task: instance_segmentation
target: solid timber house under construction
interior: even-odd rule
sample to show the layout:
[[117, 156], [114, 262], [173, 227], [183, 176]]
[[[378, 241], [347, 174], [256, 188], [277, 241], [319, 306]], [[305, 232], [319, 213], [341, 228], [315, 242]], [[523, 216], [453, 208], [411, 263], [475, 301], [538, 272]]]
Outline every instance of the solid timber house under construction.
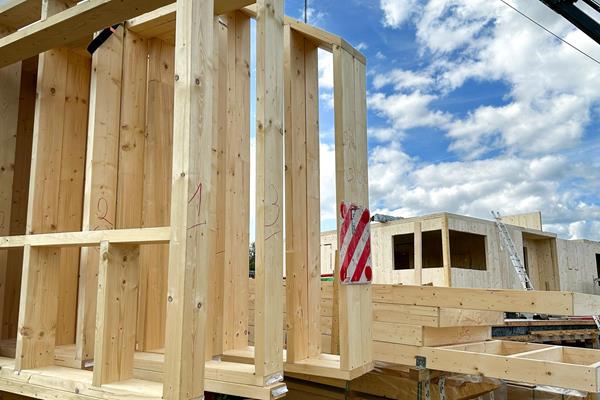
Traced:
[[[366, 103], [366, 70], [364, 57], [341, 38], [284, 16], [283, 0], [48, 0], [7, 0], [0, 7], [0, 391], [47, 399], [202, 399], [205, 391], [269, 400], [285, 396], [284, 374], [307, 380], [335, 381], [341, 387], [372, 369], [375, 360], [415, 367], [416, 358], [426, 360], [427, 368], [600, 393], [600, 351], [492, 340], [490, 327], [502, 323], [505, 311], [573, 316], [600, 314], [600, 297], [568, 292], [467, 289], [421, 286], [321, 284], [318, 95], [318, 48], [333, 53], [337, 206], [346, 201], [360, 207], [368, 207]], [[249, 213], [254, 212], [256, 223], [256, 279], [248, 281]], [[256, 210], [250, 210], [250, 131], [256, 125]], [[91, 57], [84, 49], [95, 33], [112, 25], [114, 31]], [[256, 40], [256, 75], [251, 74], [251, 41]], [[331, 339], [323, 346], [323, 329], [329, 319]], [[256, 78], [256, 99], [251, 98], [251, 85]], [[255, 100], [256, 120], [252, 121], [250, 109]], [[252, 19], [256, 20], [256, 38], [251, 35]]]
[[[284, 16], [284, 0], [110, 0], [11, 0], [0, 4], [0, 248], [2, 347], [0, 390], [44, 398], [90, 398], [201, 399], [204, 390], [259, 399], [284, 397], [283, 264], [287, 252], [288, 329], [285, 369], [349, 380], [371, 369], [371, 289], [369, 285], [342, 287], [338, 315], [343, 328], [339, 355], [322, 355], [320, 330], [318, 48], [334, 53], [337, 199], [368, 205], [365, 58], [340, 38]], [[248, 350], [248, 265], [250, 153], [250, 75], [251, 19], [256, 19], [256, 211], [255, 339], [250, 363], [220, 361], [229, 351]], [[91, 57], [84, 50], [95, 32], [126, 20]], [[286, 217], [287, 239], [284, 252], [284, 222]]]
[[[374, 260], [374, 283], [395, 284], [431, 284], [438, 286], [508, 289], [521, 289], [522, 285], [518, 278], [495, 222], [451, 213], [439, 213], [430, 215], [399, 219], [391, 222], [371, 224], [371, 236]], [[542, 230], [542, 216], [539, 212], [502, 217], [516, 247], [518, 256], [523, 263], [535, 290], [560, 290], [591, 294], [600, 294], [600, 242], [585, 240], [569, 240], [558, 238], [555, 233]], [[335, 264], [335, 253], [337, 249], [337, 232], [333, 231], [321, 234], [321, 257], [323, 274], [333, 273]]]

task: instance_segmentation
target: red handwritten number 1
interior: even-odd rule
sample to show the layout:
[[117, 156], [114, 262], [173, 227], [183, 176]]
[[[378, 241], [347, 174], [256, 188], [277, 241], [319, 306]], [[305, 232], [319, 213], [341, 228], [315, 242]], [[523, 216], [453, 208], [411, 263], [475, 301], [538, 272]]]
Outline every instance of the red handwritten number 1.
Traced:
[[[193, 199], [197, 199], [197, 216], [199, 217], [201, 213], [202, 197], [202, 189], [203, 187], [201, 182], [192, 196], [188, 201], [188, 205], [189, 205], [195, 200]], [[195, 228], [206, 223], [207, 222], [201, 222], [203, 223], [198, 223], [193, 225], [188, 228], [188, 230]]]

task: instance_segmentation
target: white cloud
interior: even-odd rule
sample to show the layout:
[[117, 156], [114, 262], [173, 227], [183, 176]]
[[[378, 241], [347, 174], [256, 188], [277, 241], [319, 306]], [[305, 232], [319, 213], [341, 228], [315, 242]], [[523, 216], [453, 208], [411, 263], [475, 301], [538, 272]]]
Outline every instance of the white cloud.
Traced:
[[364, 42], [361, 42], [355, 46], [356, 49], [360, 51], [362, 51], [368, 49], [368, 44]]
[[450, 117], [446, 114], [440, 111], [431, 110], [430, 103], [439, 98], [435, 95], [422, 93], [418, 90], [408, 94], [400, 93], [396, 93], [388, 95], [381, 92], [375, 93], [368, 98], [368, 106], [381, 116], [389, 120], [395, 129], [403, 130], [416, 127], [431, 126], [444, 126], [450, 121]]
[[381, 142], [392, 141], [397, 141], [405, 136], [404, 132], [395, 129], [389, 128], [368, 128], [368, 138], [374, 138]]
[[373, 85], [376, 89], [380, 89], [388, 85], [393, 85], [394, 89], [399, 91], [405, 89], [411, 89], [426, 88], [431, 86], [435, 82], [433, 77], [428, 72], [418, 72], [407, 70], [396, 69], [384, 74], [379, 74], [374, 77]]
[[377, 53], [375, 55], [376, 59], [381, 60], [385, 60], [387, 58], [381, 51], [377, 51]]
[[398, 28], [410, 18], [414, 14], [419, 2], [415, 0], [380, 0], [380, 6], [384, 13], [384, 19], [383, 21], [384, 25], [393, 28]]
[[379, 146], [371, 150], [369, 176], [372, 207], [378, 212], [407, 217], [443, 211], [450, 211], [489, 219], [491, 210], [499, 210], [506, 214], [529, 212], [535, 210], [542, 210], [547, 228], [568, 237], [585, 237], [600, 240], [600, 231], [594, 228], [600, 224], [600, 207], [581, 200], [582, 195], [593, 195], [596, 188], [592, 186], [562, 188], [561, 182], [580, 179], [578, 166], [564, 156], [546, 156], [529, 158], [511, 157], [472, 161], [461, 161], [421, 165], [404, 152], [397, 143], [384, 146]]
[[[542, 210], [546, 227], [566, 237], [600, 239], [600, 163], [597, 159], [600, 141], [595, 140], [588, 151], [581, 149], [585, 131], [599, 132], [597, 128], [589, 125], [596, 119], [600, 108], [600, 67], [531, 23], [500, 2], [484, 0], [427, 0], [415, 5], [405, 1], [382, 0], [379, 5], [384, 14], [383, 27], [397, 28], [409, 22], [414, 25], [416, 39], [420, 46], [419, 68], [382, 71], [373, 77], [373, 88], [368, 101], [371, 110], [389, 123], [369, 131], [381, 144], [370, 152], [370, 188], [373, 205], [382, 212], [406, 216], [439, 211], [450, 211], [488, 218], [490, 209], [499, 209], [506, 214]], [[448, 151], [456, 156], [457, 161], [423, 163], [402, 150], [401, 143], [410, 128], [435, 127], [445, 133], [449, 142]], [[600, 46], [539, 2], [527, 0], [511, 0], [512, 4], [587, 53], [600, 59]], [[508, 89], [501, 103], [485, 104], [473, 108], [464, 114], [453, 114], [439, 110], [436, 106], [464, 85], [472, 83], [500, 83]], [[428, 154], [418, 154], [427, 161]]]
[[[415, 18], [417, 40], [424, 46], [424, 60], [430, 61], [420, 70], [395, 69], [376, 75], [373, 80], [374, 91], [370, 103], [379, 114], [389, 118], [395, 127], [427, 126], [432, 122], [447, 130], [452, 143], [449, 149], [469, 158], [480, 157], [488, 151], [501, 149], [510, 152], [541, 153], [560, 150], [577, 144], [590, 120], [590, 111], [600, 100], [597, 84], [600, 80], [600, 67], [568, 46], [561, 43], [501, 3], [484, 0], [429, 0], [419, 12], [419, 18]], [[466, 117], [458, 118], [445, 115], [430, 106], [433, 101], [444, 97], [471, 80], [486, 82], [503, 82], [510, 88], [507, 97], [508, 103], [500, 106], [481, 106], [471, 111]], [[541, 4], [520, 0], [515, 5], [589, 53], [600, 58], [600, 47]], [[401, 112], [398, 107], [417, 112], [412, 122], [406, 120], [407, 112]], [[391, 84], [396, 93], [385, 93], [384, 88]], [[399, 13], [403, 7], [389, 3], [387, 8], [394, 7]]]

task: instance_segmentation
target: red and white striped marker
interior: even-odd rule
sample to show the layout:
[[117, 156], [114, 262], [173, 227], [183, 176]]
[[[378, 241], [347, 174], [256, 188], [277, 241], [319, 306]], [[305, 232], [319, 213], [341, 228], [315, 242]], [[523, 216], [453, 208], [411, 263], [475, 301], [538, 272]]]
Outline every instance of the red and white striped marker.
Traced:
[[344, 284], [366, 284], [372, 281], [371, 245], [370, 236], [370, 213], [368, 209], [348, 202], [342, 202], [340, 206], [340, 214], [342, 219], [342, 223], [338, 238], [340, 245], [339, 255], [340, 269], [340, 281]]

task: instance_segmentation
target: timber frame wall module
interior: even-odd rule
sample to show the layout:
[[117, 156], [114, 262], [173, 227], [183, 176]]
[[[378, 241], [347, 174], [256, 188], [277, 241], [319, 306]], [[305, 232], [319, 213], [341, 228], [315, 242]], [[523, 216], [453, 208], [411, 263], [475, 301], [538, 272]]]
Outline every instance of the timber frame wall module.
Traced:
[[[284, 0], [204, 0], [90, 0], [81, 3], [65, 0], [11, 0], [0, 6], [0, 216], [0, 316], [2, 323], [0, 390], [38, 397], [201, 399], [205, 390], [259, 399], [279, 398], [285, 394], [284, 370], [349, 380], [372, 369], [371, 286], [340, 286], [338, 310], [340, 332], [339, 355], [321, 354], [320, 320], [318, 48], [334, 53], [337, 200], [368, 205], [365, 58], [341, 38], [284, 16]], [[256, 19], [256, 210], [250, 210], [250, 20]], [[248, 271], [249, 213], [256, 216], [255, 346], [248, 347]], [[96, 31], [127, 19], [91, 57], [83, 50]], [[287, 263], [287, 354], [283, 336], [283, 263]], [[242, 361], [226, 359], [242, 351], [248, 357]]]

